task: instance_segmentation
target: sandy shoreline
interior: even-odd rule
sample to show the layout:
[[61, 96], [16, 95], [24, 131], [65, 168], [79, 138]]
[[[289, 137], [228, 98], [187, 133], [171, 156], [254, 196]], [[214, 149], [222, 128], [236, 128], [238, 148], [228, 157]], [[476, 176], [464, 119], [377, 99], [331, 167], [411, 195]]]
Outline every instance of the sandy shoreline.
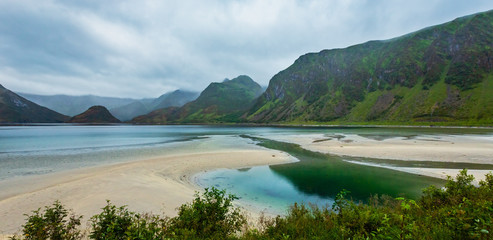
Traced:
[[[182, 143], [181, 147], [170, 149], [168, 153], [159, 157], [148, 159], [137, 159], [131, 162], [73, 170], [62, 172], [0, 181], [0, 236], [17, 232], [25, 221], [24, 214], [43, 206], [50, 205], [56, 200], [60, 200], [65, 206], [84, 216], [84, 222], [102, 210], [108, 198], [116, 206], [127, 205], [132, 212], [150, 212], [172, 216], [176, 215], [176, 208], [183, 204], [192, 200], [195, 192], [202, 190], [193, 180], [197, 173], [222, 168], [239, 168], [286, 163], [295, 160], [289, 154], [256, 146], [248, 140], [236, 137], [227, 136]], [[493, 141], [492, 137], [458, 135], [432, 136], [420, 136], [413, 138], [394, 138], [377, 140], [357, 135], [331, 136], [320, 134], [274, 135], [266, 138], [281, 141], [295, 143], [308, 150], [345, 156], [365, 157], [387, 159], [423, 161], [460, 162], [493, 164]], [[455, 176], [459, 169], [427, 168], [392, 168], [396, 170], [445, 179], [447, 175]], [[490, 170], [470, 170], [479, 180]], [[247, 209], [248, 213], [255, 217], [256, 209]]]
[[[346, 134], [342, 135], [327, 136], [323, 134], [305, 134], [293, 136], [285, 135], [272, 136], [266, 137], [269, 139], [297, 144], [306, 149], [312, 151], [342, 156], [397, 160], [406, 161], [425, 161], [448, 162], [472, 163], [483, 164], [493, 164], [493, 139], [491, 136], [471, 135], [422, 135], [411, 138], [399, 137], [383, 139], [374, 139], [357, 135]], [[415, 168], [397, 167], [392, 169], [416, 174], [445, 179], [449, 176], [455, 177], [461, 169], [423, 168]], [[490, 170], [468, 170], [468, 174], [473, 174], [478, 182], [483, 179], [485, 174]]]
[[127, 205], [131, 211], [142, 212], [150, 212], [172, 216], [176, 215], [176, 208], [183, 204], [192, 200], [195, 192], [202, 190], [193, 183], [192, 175], [200, 172], [220, 168], [239, 168], [284, 163], [294, 161], [290, 155], [278, 151], [261, 148], [250, 144], [243, 149], [204, 150], [200, 146], [201, 142], [191, 143], [186, 147], [196, 147], [191, 153], [175, 153], [157, 158], [107, 166], [89, 168], [27, 178], [4, 181], [0, 181], [0, 220], [0, 234], [9, 234], [17, 232], [25, 220], [24, 214], [43, 206], [50, 205], [56, 200], [60, 200], [63, 204], [78, 214], [84, 215], [84, 222], [101, 211], [109, 198], [116, 206]]

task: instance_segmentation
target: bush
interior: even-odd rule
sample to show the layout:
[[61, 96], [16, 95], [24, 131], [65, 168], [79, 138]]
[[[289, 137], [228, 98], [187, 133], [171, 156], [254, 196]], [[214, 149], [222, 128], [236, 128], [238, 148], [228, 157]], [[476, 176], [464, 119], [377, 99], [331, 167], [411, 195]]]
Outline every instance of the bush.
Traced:
[[196, 239], [209, 239], [226, 238], [238, 231], [246, 224], [246, 218], [240, 212], [239, 208], [234, 208], [232, 202], [237, 198], [215, 188], [205, 189], [205, 193], [201, 196], [197, 193], [195, 198], [192, 203], [182, 205], [179, 209], [178, 216], [172, 219], [164, 218], [150, 214], [139, 214], [129, 211], [125, 206], [117, 207], [108, 202], [101, 213], [92, 217], [91, 222], [92, 230], [89, 236], [92, 239], [161, 239], [172, 238], [187, 239], [191, 238]]
[[493, 175], [488, 174], [485, 181], [476, 186], [471, 183], [474, 179], [472, 175], [467, 175], [467, 171], [463, 170], [457, 176], [454, 182], [450, 177], [444, 188], [428, 187], [418, 201], [402, 198], [393, 199], [387, 196], [380, 197], [375, 196], [370, 199], [368, 204], [357, 204], [345, 198], [347, 191], [343, 191], [337, 196], [332, 210], [327, 208], [309, 207], [296, 204], [292, 207], [286, 216], [263, 221], [262, 231], [252, 230], [244, 235], [244, 239], [493, 239]]
[[177, 236], [181, 238], [218, 239], [223, 239], [232, 235], [246, 225], [246, 217], [241, 213], [239, 208], [234, 208], [232, 202], [238, 198], [233, 195], [227, 195], [225, 191], [213, 187], [210, 189], [206, 188], [202, 197], [196, 194], [192, 203], [182, 205], [179, 209], [178, 217], [171, 219], [170, 230]]
[[165, 239], [168, 220], [167, 218], [161, 218], [155, 215], [147, 213], [143, 214], [139, 214], [129, 211], [126, 206], [117, 207], [107, 200], [107, 205], [103, 208], [101, 213], [92, 217], [91, 222], [92, 229], [89, 237], [92, 239], [138, 239]]
[[167, 230], [169, 227], [169, 222], [168, 218], [161, 218], [158, 216], [146, 213], [147, 214], [135, 214], [133, 218], [132, 223], [127, 229], [125, 233], [127, 237], [126, 239], [140, 239], [144, 240], [149, 239], [168, 239], [169, 232]]
[[434, 231], [445, 233], [452, 239], [493, 239], [493, 202], [493, 175], [487, 174], [485, 181], [481, 181], [477, 187], [472, 184], [474, 177], [471, 175], [467, 175], [467, 171], [463, 169], [454, 182], [450, 177], [444, 188], [440, 189], [432, 186], [424, 190], [424, 194], [419, 203], [420, 206], [419, 213], [428, 223], [428, 227], [432, 233]]
[[78, 228], [80, 225], [82, 216], [77, 216], [73, 214], [69, 215], [69, 211], [58, 201], [57, 201], [51, 206], [46, 206], [44, 212], [41, 212], [41, 208], [32, 212], [32, 215], [27, 215], [27, 221], [22, 230], [23, 235], [14, 237], [11, 239], [25, 239], [42, 240], [46, 239], [57, 240], [69, 240], [82, 238], [82, 234]]

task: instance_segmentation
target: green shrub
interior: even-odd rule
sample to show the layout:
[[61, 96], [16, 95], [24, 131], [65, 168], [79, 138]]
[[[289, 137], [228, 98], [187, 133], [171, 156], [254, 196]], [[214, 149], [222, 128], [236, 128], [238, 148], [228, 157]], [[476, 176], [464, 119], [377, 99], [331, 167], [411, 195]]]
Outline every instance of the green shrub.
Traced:
[[92, 239], [102, 240], [105, 239], [117, 239], [122, 240], [127, 238], [126, 233], [127, 229], [131, 226], [134, 219], [135, 213], [129, 211], [125, 206], [117, 207], [108, 200], [107, 205], [103, 208], [101, 213], [92, 217], [90, 221], [92, 229], [89, 237]]
[[219, 190], [213, 187], [210, 189], [206, 188], [202, 196], [197, 193], [192, 203], [182, 205], [179, 209], [178, 216], [171, 219], [170, 230], [177, 236], [181, 238], [217, 239], [222, 239], [231, 236], [242, 228], [246, 223], [246, 217], [241, 213], [239, 208], [233, 207], [233, 201], [238, 198], [233, 195], [227, 195], [225, 190]]
[[221, 191], [215, 188], [205, 189], [205, 193], [201, 196], [197, 193], [195, 198], [192, 203], [182, 205], [179, 209], [178, 216], [172, 219], [164, 218], [150, 214], [139, 214], [129, 211], [125, 206], [117, 207], [108, 202], [101, 213], [92, 217], [91, 222], [92, 229], [89, 238], [94, 239], [163, 239], [169, 238], [188, 239], [213, 239], [230, 237], [233, 234], [241, 229], [246, 223], [246, 219], [240, 212], [239, 208], [233, 208], [232, 201], [238, 198], [232, 195], [226, 195], [225, 190]]
[[46, 206], [44, 212], [41, 212], [41, 208], [32, 212], [32, 215], [27, 215], [27, 221], [22, 230], [23, 235], [14, 237], [11, 239], [25, 239], [42, 240], [46, 239], [57, 240], [69, 240], [82, 238], [82, 234], [78, 228], [80, 225], [82, 216], [77, 216], [73, 214], [69, 214], [69, 211], [58, 201], [57, 201], [51, 206]]
[[278, 216], [275, 218], [262, 221], [261, 230], [255, 229], [250, 231], [244, 235], [244, 239], [493, 239], [493, 175], [489, 174], [477, 187], [472, 184], [474, 178], [463, 169], [454, 180], [450, 178], [444, 188], [437, 188], [432, 186], [424, 190], [423, 196], [418, 201], [402, 198], [393, 199], [387, 196], [370, 198], [368, 204], [358, 204], [346, 198], [347, 191], [343, 190], [336, 198], [332, 209], [294, 204], [285, 217]]
[[127, 229], [125, 233], [128, 239], [140, 239], [144, 240], [149, 239], [167, 239], [169, 234], [167, 230], [169, 227], [169, 218], [161, 218], [158, 216], [145, 213], [147, 214], [135, 214], [133, 218], [132, 223]]
[[92, 217], [91, 220], [91, 225], [92, 229], [89, 237], [92, 239], [145, 239], [166, 239], [166, 231], [169, 227], [167, 225], [169, 221], [168, 218], [163, 218], [149, 213], [139, 214], [129, 211], [126, 206], [117, 207], [109, 202], [111, 201], [107, 201], [107, 205], [103, 208], [101, 213]]
[[445, 187], [441, 189], [432, 186], [424, 190], [424, 194], [419, 202], [420, 208], [418, 214], [424, 218], [428, 223], [428, 228], [432, 231], [440, 232], [443, 234], [447, 234], [450, 239], [493, 239], [493, 234], [491, 234], [493, 227], [493, 175], [487, 174], [485, 181], [481, 181], [477, 187], [472, 184], [474, 177], [471, 175], [467, 175], [467, 171], [463, 169], [454, 182], [450, 177]]

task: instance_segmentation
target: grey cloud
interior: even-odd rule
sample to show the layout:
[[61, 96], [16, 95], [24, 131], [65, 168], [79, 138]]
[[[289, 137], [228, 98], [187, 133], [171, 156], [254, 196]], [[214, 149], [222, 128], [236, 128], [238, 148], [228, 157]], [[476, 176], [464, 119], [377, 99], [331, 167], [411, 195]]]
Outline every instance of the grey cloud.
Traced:
[[270, 78], [279, 71], [289, 66], [299, 55], [324, 49], [339, 48], [371, 40], [392, 38], [431, 25], [442, 23], [463, 15], [493, 9], [493, 3], [489, 0], [454, 1], [446, 0], [387, 1], [383, 0], [287, 0], [195, 1], [189, 0], [177, 1], [129, 0], [125, 1], [73, 0], [2, 0], [0, 4], [0, 83], [16, 91], [49, 94], [93, 94], [107, 96], [134, 97], [155, 97], [165, 92], [179, 88], [200, 91], [211, 82], [246, 74], [263, 85], [267, 85]]
[[26, 12], [9, 13], [3, 12], [0, 15], [0, 29], [1, 57], [2, 63], [18, 69], [22, 69], [23, 72], [58, 72], [64, 74], [77, 74], [69, 68], [70, 63], [84, 61], [82, 62], [91, 63], [97, 61], [96, 52], [93, 51], [94, 47], [86, 39], [85, 35], [63, 20], [44, 15], [36, 15]]

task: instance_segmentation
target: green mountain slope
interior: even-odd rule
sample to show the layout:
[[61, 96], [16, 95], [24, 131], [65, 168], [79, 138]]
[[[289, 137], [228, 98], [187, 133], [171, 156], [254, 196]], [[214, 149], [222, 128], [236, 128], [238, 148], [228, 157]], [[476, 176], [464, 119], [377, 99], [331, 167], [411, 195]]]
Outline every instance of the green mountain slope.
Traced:
[[26, 99], [7, 89], [0, 85], [0, 123], [58, 123], [66, 121], [69, 117], [58, 113], [45, 107], [40, 106]]
[[119, 120], [112, 115], [104, 106], [93, 106], [89, 108], [89, 109], [82, 113], [71, 118], [68, 122], [69, 123], [94, 123], [98, 124], [105, 123], [120, 123], [120, 120]]
[[179, 108], [174, 107], [161, 109], [157, 110], [145, 115], [134, 118], [131, 122], [138, 123], [149, 123], [153, 124], [176, 123], [200, 123], [223, 122], [237, 122], [242, 114], [250, 108], [256, 99], [262, 92], [262, 88], [248, 76], [240, 76], [231, 80], [226, 80], [221, 83], [211, 83], [200, 95], [196, 100], [190, 102]]
[[390, 123], [417, 124], [433, 122], [441, 122], [459, 124], [493, 124], [493, 10], [457, 19], [451, 22], [431, 27], [394, 39], [383, 41], [372, 41], [342, 49], [326, 50], [301, 56], [295, 63], [272, 78], [266, 91], [244, 117], [249, 121], [256, 122], [313, 123], [321, 122], [350, 123]]

